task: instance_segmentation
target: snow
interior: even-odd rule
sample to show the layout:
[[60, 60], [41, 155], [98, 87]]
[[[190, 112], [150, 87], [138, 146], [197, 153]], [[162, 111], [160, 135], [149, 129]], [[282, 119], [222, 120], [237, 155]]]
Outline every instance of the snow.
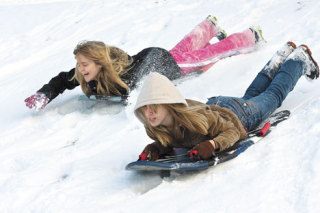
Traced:
[[182, 212], [298, 212], [320, 212], [320, 167], [316, 165], [320, 160], [319, 142], [320, 138], [320, 80], [311, 82], [301, 78], [280, 109], [292, 109], [292, 117], [280, 125], [260, 143], [251, 147], [236, 159], [200, 173], [181, 175], [163, 179], [156, 175], [139, 174], [124, 170], [126, 164], [136, 159], [145, 145], [151, 142], [140, 123], [133, 115], [133, 108], [139, 89], [132, 92], [129, 100], [131, 104], [125, 108], [96, 106], [88, 109], [77, 100], [82, 93], [80, 88], [66, 92], [55, 99], [42, 112], [35, 112], [25, 107], [23, 100], [61, 71], [67, 71], [75, 65], [73, 49], [80, 40], [100, 40], [123, 49], [133, 55], [145, 47], [156, 46], [170, 49], [194, 26], [209, 14], [217, 15], [220, 25], [229, 33], [241, 31], [253, 25], [260, 25], [268, 42], [257, 51], [221, 60], [207, 72], [198, 77], [189, 78], [178, 82], [178, 87], [186, 97], [202, 101], [214, 95], [241, 96], [256, 74], [266, 63], [277, 49], [289, 40], [309, 45], [316, 60], [320, 58], [320, 29], [319, 14], [320, 4], [317, 0], [283, 1], [258, 0], [190, 1], [167, 0], [96, 1], [72, 0], [0, 0], [0, 62], [0, 201], [0, 212]]

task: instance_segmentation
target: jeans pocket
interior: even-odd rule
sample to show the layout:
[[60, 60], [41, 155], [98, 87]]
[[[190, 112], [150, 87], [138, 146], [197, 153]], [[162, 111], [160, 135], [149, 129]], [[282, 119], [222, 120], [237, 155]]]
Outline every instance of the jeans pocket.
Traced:
[[234, 111], [236, 111], [236, 114], [240, 117], [247, 117], [251, 115], [251, 110], [250, 108], [251, 104], [246, 103], [249, 102], [239, 98], [234, 98], [233, 100], [234, 104]]
[[261, 110], [259, 110], [259, 109], [254, 102], [250, 101], [246, 101], [246, 105], [245, 110], [247, 114], [247, 129], [250, 131], [255, 129], [261, 124], [262, 120]]
[[246, 100], [247, 101], [240, 99], [234, 99], [234, 100], [238, 105], [237, 109], [238, 113], [236, 113], [241, 121], [244, 125], [248, 131], [250, 131], [258, 127], [261, 122], [262, 122], [262, 118], [261, 113], [257, 106], [256, 106], [254, 102]]

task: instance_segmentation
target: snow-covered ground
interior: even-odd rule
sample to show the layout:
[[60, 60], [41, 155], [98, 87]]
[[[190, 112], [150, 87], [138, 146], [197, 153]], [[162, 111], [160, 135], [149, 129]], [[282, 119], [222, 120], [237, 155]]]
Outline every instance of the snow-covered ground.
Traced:
[[0, 183], [0, 212], [152, 212], [266, 212], [315, 212], [320, 212], [320, 167], [316, 166], [320, 159], [320, 80], [310, 82], [302, 77], [293, 92], [288, 96], [281, 109], [291, 109], [293, 113], [290, 119], [278, 126], [272, 134], [234, 160], [197, 174], [190, 174], [167, 179], [125, 171], [126, 164], [136, 159], [143, 148], [150, 140], [146, 135], [143, 127], [134, 116], [132, 111], [139, 89], [132, 92], [129, 100], [132, 104], [123, 109], [111, 107], [95, 107], [87, 110], [77, 99], [82, 93], [80, 89], [65, 92], [53, 101], [41, 112], [34, 112], [25, 107], [23, 100], [61, 71], [67, 71], [75, 65], [73, 49], [80, 40], [100, 40], [119, 47], [133, 55], [145, 47], [158, 46], [170, 49], [191, 29], [210, 13], [218, 17], [220, 25], [229, 33], [241, 31], [252, 25], [260, 25], [268, 43], [254, 53], [236, 56], [221, 61], [203, 75], [181, 81], [177, 86], [186, 97], [204, 101], [210, 96], [221, 95], [241, 96], [256, 74], [280, 46], [290, 39], [298, 44], [305, 43], [310, 46], [314, 56], [320, 63], [320, 3], [316, 0], [291, 1], [247, 0], [139, 0], [97, 1], [75, 0], [0, 0]]

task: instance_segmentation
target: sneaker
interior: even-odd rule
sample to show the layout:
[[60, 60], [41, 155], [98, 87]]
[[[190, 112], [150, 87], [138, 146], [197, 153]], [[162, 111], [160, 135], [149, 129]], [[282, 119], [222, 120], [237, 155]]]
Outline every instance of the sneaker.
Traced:
[[293, 52], [296, 47], [296, 45], [294, 42], [290, 41], [289, 41], [281, 47], [272, 57], [264, 67], [262, 72], [266, 74], [270, 79], [273, 79], [280, 67], [289, 55]]
[[208, 15], [206, 19], [206, 20], [210, 21], [213, 25], [217, 25], [217, 18], [216, 17], [212, 15]]
[[212, 15], [208, 15], [206, 19], [206, 20], [210, 21], [213, 25], [215, 25], [218, 30], [218, 32], [216, 36], [219, 41], [222, 40], [227, 37], [227, 35], [226, 31], [222, 29], [222, 28], [218, 26], [217, 21], [218, 21], [216, 17]]
[[307, 55], [310, 61], [309, 65], [310, 65], [309, 69], [306, 70], [305, 74], [308, 79], [313, 80], [318, 78], [319, 76], [319, 67], [317, 63], [312, 56], [312, 53], [310, 49], [307, 45], [303, 44], [298, 47], [302, 48]]
[[253, 26], [249, 28], [254, 34], [255, 36], [255, 43], [258, 43], [264, 41], [262, 42], [266, 42], [266, 41], [263, 36], [261, 27], [259, 26]]
[[224, 30], [219, 27], [218, 30], [219, 28], [219, 30], [216, 36], [219, 41], [220, 41], [226, 38], [227, 37], [227, 33], [224, 31], [226, 30]]

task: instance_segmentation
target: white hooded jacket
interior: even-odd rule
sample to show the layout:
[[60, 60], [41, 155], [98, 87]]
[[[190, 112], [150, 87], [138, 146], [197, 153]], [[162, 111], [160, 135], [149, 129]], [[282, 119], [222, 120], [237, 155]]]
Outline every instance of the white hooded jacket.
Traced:
[[174, 104], [179, 103], [183, 104], [188, 105], [185, 99], [180, 92], [170, 80], [166, 77], [156, 72], [151, 72], [146, 78], [143, 85], [140, 93], [137, 99], [136, 106], [135, 104], [134, 110], [136, 115], [137, 115], [136, 110], [141, 107], [148, 105], [155, 104]]
[[240, 139], [246, 138], [246, 132], [238, 117], [230, 110], [216, 105], [209, 106], [205, 104], [192, 100], [186, 100], [175, 86], [169, 79], [162, 75], [154, 72], [148, 75], [143, 85], [134, 108], [135, 114], [140, 121], [144, 119], [138, 116], [142, 116], [136, 111], [141, 107], [153, 104], [183, 104], [187, 106], [198, 106], [200, 107], [198, 112], [204, 114], [207, 118], [210, 125], [207, 135], [202, 135], [199, 133], [191, 131], [181, 126], [184, 130], [183, 138], [177, 138], [169, 145], [173, 147], [181, 147], [190, 148], [206, 140], [213, 139], [219, 146], [221, 151], [231, 146]]

